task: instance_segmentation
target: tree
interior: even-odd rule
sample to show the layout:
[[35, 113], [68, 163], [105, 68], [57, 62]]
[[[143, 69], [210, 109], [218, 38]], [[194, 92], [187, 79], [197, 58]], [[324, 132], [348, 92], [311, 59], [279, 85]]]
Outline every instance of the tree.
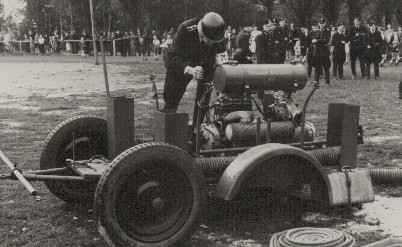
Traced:
[[361, 15], [364, 9], [372, 0], [348, 0], [346, 1], [348, 9], [348, 13], [349, 23], [351, 24], [353, 23], [355, 18], [357, 17], [361, 17]]
[[[318, 4], [319, 6], [320, 0], [282, 0], [281, 2], [290, 9], [297, 18], [298, 20], [298, 24], [301, 26], [307, 26], [311, 21], [313, 15], [318, 8], [317, 9]], [[356, 0], [351, 0], [354, 1]]]
[[402, 27], [402, 0], [394, 0], [395, 12], [396, 19], [400, 27], [401, 25]]
[[272, 19], [273, 17], [273, 12], [274, 2], [276, 1], [272, 0], [260, 0], [261, 4], [266, 8], [266, 15], [268, 19]]
[[382, 10], [384, 15], [384, 19], [385, 25], [390, 24], [391, 24], [392, 20], [392, 15], [394, 11], [393, 10], [393, 0], [382, 0], [380, 1], [382, 8]]
[[3, 17], [4, 19], [4, 6], [0, 1], [0, 31], [3, 30], [4, 21]]
[[343, 0], [322, 0], [321, 5], [322, 3], [322, 12], [323, 16], [327, 19], [329, 23], [334, 24], [337, 22], [339, 16], [340, 10], [340, 8], [343, 2]]

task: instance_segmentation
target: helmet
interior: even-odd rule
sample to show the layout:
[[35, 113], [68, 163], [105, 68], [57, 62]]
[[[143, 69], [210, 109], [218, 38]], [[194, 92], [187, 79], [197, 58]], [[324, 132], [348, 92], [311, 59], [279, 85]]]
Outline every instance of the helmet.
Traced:
[[200, 22], [200, 30], [202, 35], [208, 39], [214, 42], [221, 42], [224, 38], [225, 27], [225, 23], [222, 17], [218, 14], [213, 12], [208, 12], [203, 18]]

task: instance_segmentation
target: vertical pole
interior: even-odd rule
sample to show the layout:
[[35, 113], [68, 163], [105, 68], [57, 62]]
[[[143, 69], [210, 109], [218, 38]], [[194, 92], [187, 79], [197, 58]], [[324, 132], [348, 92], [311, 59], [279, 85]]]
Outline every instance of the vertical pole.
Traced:
[[60, 38], [63, 32], [62, 16], [62, 10], [61, 12], [62, 8], [62, 4], [63, 0], [62, 2], [61, 0], [59, 8], [60, 14]]
[[20, 41], [19, 43], [20, 53], [22, 53], [22, 42]]
[[112, 41], [113, 45], [113, 56], [116, 56], [116, 44], [115, 40]]
[[108, 82], [107, 71], [105, 58], [104, 45], [103, 40], [103, 36], [100, 36], [100, 40], [101, 52], [103, 66], [104, 78], [106, 90], [106, 94], [109, 99], [110, 97], [109, 84]]
[[256, 132], [257, 132], [256, 135], [256, 145], [261, 145], [261, 117], [259, 117], [255, 120], [257, 120], [256, 125], [256, 129], [257, 127]]
[[90, 2], [90, 7], [91, 19], [92, 31], [93, 41], [94, 51], [95, 65], [99, 65], [97, 54], [96, 40], [95, 33], [94, 19], [93, 6], [93, 0], [89, 0]]
[[266, 143], [270, 143], [271, 141], [270, 135], [271, 131], [271, 120], [269, 119], [267, 119], [266, 124], [267, 122], [266, 137]]

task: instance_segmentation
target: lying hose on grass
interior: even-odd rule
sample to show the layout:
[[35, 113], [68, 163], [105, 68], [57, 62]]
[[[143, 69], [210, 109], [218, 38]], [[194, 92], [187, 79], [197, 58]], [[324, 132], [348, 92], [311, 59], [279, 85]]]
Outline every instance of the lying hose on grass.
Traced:
[[327, 247], [348, 247], [355, 246], [355, 241], [353, 237], [348, 234], [335, 229], [325, 228], [296, 228], [274, 234], [270, 241], [269, 247], [289, 247], [296, 246], [300, 247], [304, 246]]
[[370, 175], [373, 183], [376, 184], [402, 184], [402, 169], [369, 169]]

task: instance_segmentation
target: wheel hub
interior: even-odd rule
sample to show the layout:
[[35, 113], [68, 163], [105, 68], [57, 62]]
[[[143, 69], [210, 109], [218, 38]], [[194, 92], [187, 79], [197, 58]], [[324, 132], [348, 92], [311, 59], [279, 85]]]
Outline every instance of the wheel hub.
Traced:
[[159, 198], [155, 198], [152, 202], [153, 209], [158, 212], [162, 211], [162, 210], [164, 207], [164, 201], [163, 199], [158, 197]]

